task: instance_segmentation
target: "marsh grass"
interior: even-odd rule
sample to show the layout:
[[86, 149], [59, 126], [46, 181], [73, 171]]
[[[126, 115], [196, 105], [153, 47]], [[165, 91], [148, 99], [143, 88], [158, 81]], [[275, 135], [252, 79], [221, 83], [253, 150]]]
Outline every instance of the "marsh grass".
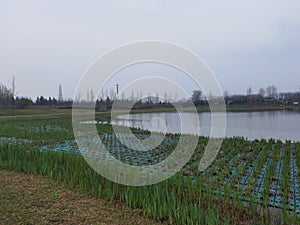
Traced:
[[[299, 216], [289, 208], [290, 191], [292, 187], [291, 174], [291, 154], [295, 154], [295, 161], [298, 169], [300, 165], [300, 147], [299, 143], [292, 144], [291, 142], [281, 143], [274, 140], [262, 140], [248, 141], [243, 138], [226, 138], [216, 159], [208, 169], [203, 172], [198, 172], [198, 166], [208, 140], [206, 137], [199, 137], [197, 148], [188, 164], [182, 170], [166, 181], [154, 185], [142, 187], [131, 187], [114, 183], [104, 178], [91, 169], [82, 156], [73, 152], [65, 152], [39, 151], [40, 147], [44, 145], [52, 146], [74, 140], [71, 119], [67, 116], [62, 116], [55, 118], [51, 117], [45, 118], [22, 118], [0, 121], [0, 136], [31, 140], [33, 142], [23, 143], [15, 143], [4, 141], [0, 141], [0, 168], [34, 174], [40, 174], [46, 177], [60, 181], [71, 187], [98, 197], [107, 199], [112, 202], [122, 201], [132, 208], [139, 208], [143, 209], [144, 214], [152, 218], [174, 224], [266, 224], [270, 223], [272, 216], [269, 211], [270, 201], [270, 186], [275, 173], [275, 166], [279, 159], [283, 161], [280, 184], [283, 200], [285, 207], [282, 213], [282, 220], [289, 224], [298, 220]], [[175, 142], [158, 149], [154, 156], [164, 159], [176, 144]], [[103, 124], [96, 127], [100, 135], [113, 133], [110, 125]], [[149, 132], [136, 129], [131, 130], [138, 136]], [[243, 176], [249, 176], [242, 186], [238, 184]], [[262, 189], [261, 195], [258, 200], [255, 190]], [[169, 135], [169, 138], [177, 139], [177, 135]], [[285, 155], [279, 157], [282, 147]], [[125, 153], [120, 153], [115, 156], [124, 157]], [[107, 140], [107, 144], [112, 145], [111, 140]], [[164, 157], [158, 157], [163, 153]], [[262, 171], [264, 167], [266, 172]]]

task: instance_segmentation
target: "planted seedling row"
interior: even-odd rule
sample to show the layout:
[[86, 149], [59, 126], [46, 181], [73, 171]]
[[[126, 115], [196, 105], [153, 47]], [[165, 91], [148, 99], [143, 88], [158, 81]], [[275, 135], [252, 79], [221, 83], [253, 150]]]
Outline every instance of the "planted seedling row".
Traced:
[[[240, 199], [247, 201], [254, 201], [259, 204], [299, 211], [299, 184], [297, 162], [295, 158], [297, 154], [296, 149], [291, 154], [291, 145], [288, 141], [283, 147], [280, 141], [276, 142], [273, 140], [267, 141], [263, 140], [258, 142], [254, 141], [250, 142], [238, 138], [234, 139], [227, 139], [223, 145], [219, 155], [210, 167], [200, 175], [205, 182], [205, 187], [216, 193], [233, 197], [238, 194]], [[176, 136], [165, 138], [160, 146], [153, 151], [136, 152], [122, 144], [118, 139], [115, 134], [105, 133], [101, 136], [103, 142], [111, 154], [107, 155], [107, 159], [111, 159], [115, 158], [126, 163], [134, 165], [141, 165], [154, 164], [166, 158], [172, 150], [176, 147], [178, 139]], [[184, 176], [193, 177], [200, 176], [197, 171], [201, 158], [199, 156], [204, 150], [205, 145], [198, 145], [196, 152], [193, 156], [190, 161], [182, 170]], [[71, 142], [67, 141], [65, 143], [55, 147], [51, 146], [53, 151], [67, 151], [72, 152], [74, 149], [75, 141]], [[134, 141], [133, 137], [128, 134], [121, 134], [123, 139], [129, 143]], [[139, 138], [146, 138], [146, 134], [134, 134]], [[139, 148], [138, 144], [134, 147]], [[295, 148], [299, 148], [296, 144]]]
[[284, 154], [284, 147], [282, 144], [280, 147], [280, 155], [279, 159], [276, 164], [276, 170], [275, 175], [278, 175], [272, 178], [271, 192], [270, 199], [270, 205], [274, 207], [281, 208], [282, 208], [282, 204], [281, 203], [282, 197], [279, 192], [280, 188], [281, 177], [282, 171], [283, 160]]
[[292, 170], [291, 172], [292, 186], [291, 195], [292, 193], [290, 204], [291, 209], [295, 211], [299, 216], [300, 213], [300, 197], [299, 188], [298, 169], [296, 164], [296, 160], [295, 156], [296, 154], [295, 152], [296, 150], [294, 145], [292, 146], [291, 161], [291, 166]]
[[270, 142], [263, 146], [262, 152], [262, 156], [258, 161], [256, 165], [256, 167], [253, 174], [254, 175], [249, 183], [248, 188], [252, 191], [252, 195], [253, 195], [256, 202], [261, 203], [262, 197], [263, 186], [266, 173], [266, 171], [271, 160], [271, 156], [273, 155], [273, 146]]

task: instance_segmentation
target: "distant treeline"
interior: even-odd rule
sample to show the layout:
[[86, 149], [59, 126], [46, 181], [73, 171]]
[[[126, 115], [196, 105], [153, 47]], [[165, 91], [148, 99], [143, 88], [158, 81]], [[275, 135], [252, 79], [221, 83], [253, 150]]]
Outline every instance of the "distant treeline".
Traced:
[[21, 97], [15, 96], [14, 91], [11, 89], [2, 84], [0, 84], [0, 109], [11, 108], [18, 108], [23, 109], [28, 106], [32, 105], [53, 106], [71, 106], [73, 102], [72, 100], [63, 101], [59, 101], [54, 97], [50, 97], [46, 98], [42, 96], [38, 97], [34, 102], [31, 98], [25, 97]]
[[[226, 90], [224, 93], [225, 104], [291, 104], [298, 105], [300, 101], [300, 92], [284, 92], [278, 93], [276, 87], [272, 85], [265, 88], [260, 88], [258, 93], [253, 93], [251, 87], [248, 88], [245, 95], [230, 95]], [[104, 99], [99, 98], [96, 102], [96, 108], [110, 108], [114, 102], [118, 102], [120, 107], [127, 107], [134, 104], [134, 108], [145, 108], [163, 106], [171, 106], [171, 104], [176, 105], [189, 106], [193, 103], [196, 105], [203, 105], [208, 104], [208, 99], [219, 99], [224, 97], [219, 96], [204, 96], [202, 90], [194, 90], [190, 99], [181, 100], [163, 99], [157, 97], [149, 96], [141, 100], [134, 101], [129, 99], [117, 99], [115, 98], [111, 99], [108, 97]], [[35, 101], [26, 97], [16, 97], [13, 90], [0, 83], [0, 108], [9, 108], [11, 105], [14, 108], [24, 108], [30, 105], [45, 106], [72, 106], [73, 102], [72, 100], [65, 100], [59, 101], [54, 97], [48, 97], [41, 96], [37, 97]], [[86, 101], [87, 104], [92, 101]]]
[[67, 100], [59, 101], [54, 97], [51, 98], [51, 97], [46, 98], [42, 96], [38, 97], [37, 97], [36, 101], [32, 104], [39, 105], [51, 106], [62, 105], [72, 105], [73, 103], [73, 101], [71, 100]]
[[278, 93], [277, 89], [275, 86], [271, 85], [266, 88], [260, 88], [258, 92], [259, 93], [253, 93], [251, 87], [247, 88], [246, 95], [230, 95], [225, 90], [224, 94], [224, 98], [226, 102], [226, 103], [231, 104], [245, 103], [264, 104], [295, 104], [299, 104], [300, 100], [300, 92], [282, 92]]

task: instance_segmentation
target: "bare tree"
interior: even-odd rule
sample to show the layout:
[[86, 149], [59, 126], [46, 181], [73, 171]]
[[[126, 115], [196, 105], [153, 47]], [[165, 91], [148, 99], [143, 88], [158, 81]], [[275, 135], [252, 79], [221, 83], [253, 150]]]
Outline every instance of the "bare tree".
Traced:
[[151, 93], [148, 93], [147, 102], [148, 104], [152, 104], [152, 102]]
[[134, 102], [134, 93], [132, 88], [131, 97], [131, 101]]
[[173, 101], [172, 97], [172, 93], [169, 93], [168, 98], [168, 102], [172, 103]]
[[110, 98], [111, 100], [115, 100], [116, 96], [115, 92], [113, 88], [111, 88], [110, 91]]
[[104, 91], [102, 87], [101, 92], [101, 99], [104, 99]]
[[92, 89], [91, 90], [90, 92], [91, 102], [94, 102], [94, 93]]
[[11, 90], [4, 85], [2, 84], [0, 84], [0, 104], [3, 105], [11, 105], [13, 102], [13, 97], [14, 99], [13, 92]]
[[247, 96], [251, 96], [252, 94], [252, 88], [250, 86], [247, 90]]
[[91, 101], [90, 100], [90, 93], [88, 89], [86, 94], [87, 98], [87, 102]]
[[277, 91], [277, 87], [273, 85], [269, 86], [266, 88], [266, 91], [267, 97], [276, 98], [278, 94]]
[[140, 102], [142, 100], [143, 96], [142, 90], [141, 92], [140, 90], [140, 95], [138, 99]]
[[223, 96], [224, 94], [224, 97], [225, 99], [229, 97], [229, 92], [226, 90], [225, 89]]
[[250, 102], [252, 101], [252, 89], [250, 86], [247, 90], [247, 101]]
[[76, 103], [80, 103], [81, 99], [81, 93], [79, 90], [79, 94], [78, 92], [75, 97], [75, 101]]
[[260, 88], [258, 92], [258, 95], [262, 97], [266, 97], [265, 96], [266, 93], [265, 88]]

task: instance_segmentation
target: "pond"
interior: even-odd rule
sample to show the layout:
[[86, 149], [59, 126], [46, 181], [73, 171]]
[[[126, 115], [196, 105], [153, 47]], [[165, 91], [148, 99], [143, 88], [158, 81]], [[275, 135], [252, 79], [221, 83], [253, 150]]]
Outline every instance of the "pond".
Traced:
[[[264, 112], [227, 112], [227, 118], [226, 137], [242, 136], [250, 140], [266, 138], [267, 139], [273, 138], [273, 139], [300, 141], [300, 112], [294, 111], [266, 111]], [[164, 131], [165, 129], [170, 133], [181, 133], [181, 122], [180, 118], [185, 122], [185, 126], [191, 129], [185, 129], [184, 133], [195, 134], [199, 134], [205, 136], [209, 136], [211, 129], [211, 117], [209, 112], [198, 113], [198, 117], [200, 122], [200, 129], [197, 130], [195, 119], [195, 114], [187, 112], [180, 113], [180, 117], [176, 112], [163, 112], [159, 113], [148, 113], [124, 115], [118, 116], [117, 118], [110, 121], [111, 124], [121, 125], [131, 127], [139, 128], [152, 131]], [[161, 118], [159, 119], [153, 119], [155, 118]]]

